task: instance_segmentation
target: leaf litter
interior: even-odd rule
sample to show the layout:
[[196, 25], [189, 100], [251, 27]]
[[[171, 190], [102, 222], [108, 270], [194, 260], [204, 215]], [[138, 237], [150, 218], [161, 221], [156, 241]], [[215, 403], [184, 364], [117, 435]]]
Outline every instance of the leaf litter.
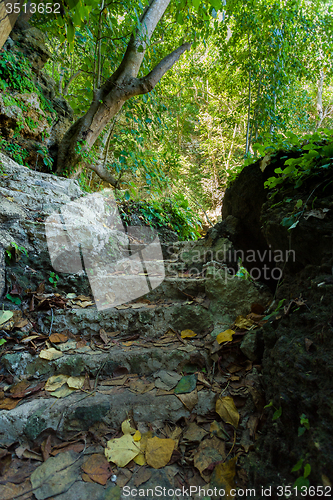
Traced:
[[[212, 484], [222, 483], [231, 488], [235, 477], [243, 471], [236, 469], [237, 456], [250, 450], [256, 438], [261, 419], [260, 413], [249, 416], [245, 431], [237, 430], [239, 421], [244, 416], [232, 396], [236, 389], [230, 385], [230, 381], [240, 381], [240, 386], [246, 386], [244, 377], [252, 370], [252, 364], [238, 353], [226, 363], [226, 382], [215, 377], [213, 383], [211, 378], [199, 371], [190, 375], [164, 370], [155, 373], [153, 381], [125, 372], [110, 380], [100, 381], [99, 385], [122, 387], [126, 385], [133, 391], [141, 393], [159, 390], [168, 394], [175, 394], [189, 410], [193, 412], [198, 400], [198, 391], [205, 387], [222, 395], [216, 398], [215, 408], [206, 417], [193, 414], [193, 420], [186, 419], [173, 429], [167, 423], [159, 432], [140, 433], [133, 422], [124, 421], [122, 426], [123, 436], [105, 441], [104, 453], [97, 454], [90, 462], [86, 460], [82, 472], [82, 480], [102, 484], [109, 483], [113, 470], [119, 478], [118, 485], [125, 484], [133, 477], [138, 486], [151, 479], [151, 470], [167, 468], [172, 460], [183, 461], [194, 471], [192, 477], [198, 474], [202, 481]], [[86, 446], [82, 443], [67, 443], [63, 448], [54, 446], [48, 437], [40, 446], [40, 453], [26, 449], [20, 459], [44, 460], [46, 464], [52, 457], [68, 452], [81, 453]], [[48, 378], [44, 389], [62, 398], [70, 391], [82, 389], [87, 382], [87, 376], [75, 377], [59, 375]], [[19, 395], [32, 394], [26, 383], [12, 390], [8, 398], [0, 398], [0, 404], [17, 405], [20, 401]], [[237, 331], [229, 329], [220, 334], [219, 354], [235, 343]], [[234, 325], [238, 328], [252, 328], [261, 320], [262, 315], [252, 312], [252, 317], [238, 318]], [[41, 351], [41, 358], [50, 361], [62, 356], [62, 351], [49, 346]], [[171, 330], [155, 344], [163, 346], [173, 345], [177, 339], [175, 332]], [[49, 337], [50, 342], [61, 345], [68, 341], [68, 334], [56, 333]], [[106, 346], [120, 333], [100, 331], [100, 338]], [[38, 339], [45, 341], [45, 337], [36, 333], [33, 340]], [[239, 445], [235, 446], [235, 431], [239, 436]], [[184, 344], [183, 349], [191, 352], [192, 346]], [[228, 460], [231, 452], [235, 456]], [[44, 498], [40, 495], [35, 498]]]

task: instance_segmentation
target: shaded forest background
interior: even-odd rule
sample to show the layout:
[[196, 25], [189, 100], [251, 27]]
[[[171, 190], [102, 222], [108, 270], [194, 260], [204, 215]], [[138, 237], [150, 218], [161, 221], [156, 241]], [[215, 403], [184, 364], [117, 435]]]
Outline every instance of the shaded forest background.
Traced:
[[[156, 0], [147, 5], [138, 1], [108, 2], [104, 0], [67, 0], [60, 4], [60, 14], [41, 12], [21, 14], [18, 24], [22, 29], [27, 22], [44, 32], [49, 57], [42, 71], [53, 79], [57, 95], [65, 98], [73, 110], [73, 124], [89, 110], [99, 91], [118, 68], [133, 40], [138, 41], [136, 49], [144, 55], [137, 78], [143, 78], [164, 58], [179, 46], [187, 45], [180, 57], [149, 92], [126, 99], [120, 110], [108, 122], [92, 145], [87, 146], [82, 135], [73, 145], [77, 157], [73, 165], [62, 168], [57, 161], [58, 149], [48, 145], [48, 133], [41, 137], [42, 146], [38, 154], [38, 168], [79, 179], [81, 185], [89, 192], [109, 185], [97, 174], [102, 169], [111, 175], [118, 196], [126, 200], [148, 199], [159, 203], [170, 200], [187, 212], [196, 236], [197, 214], [206, 221], [215, 221], [220, 212], [224, 190], [244, 166], [274, 150], [299, 148], [310, 138], [331, 136], [333, 105], [332, 66], [332, 2], [291, 0], [266, 1], [186, 0], [167, 2], [161, 8], [165, 10], [150, 37], [144, 33], [145, 15], [153, 6], [163, 2]], [[31, 63], [6, 48], [1, 51], [0, 67], [2, 96], [15, 98], [15, 93], [33, 90], [28, 83], [32, 78], [38, 87], [39, 69], [31, 79], [29, 75]], [[11, 138], [1, 138], [1, 149], [32, 167], [21, 148], [18, 153], [13, 145], [20, 134], [19, 128]], [[17, 73], [7, 66], [9, 62]]]

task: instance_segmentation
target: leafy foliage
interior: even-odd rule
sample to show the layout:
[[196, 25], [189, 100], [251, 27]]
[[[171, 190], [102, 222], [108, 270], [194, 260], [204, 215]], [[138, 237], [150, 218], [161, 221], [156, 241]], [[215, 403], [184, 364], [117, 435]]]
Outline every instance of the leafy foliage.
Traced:
[[191, 239], [194, 240], [200, 236], [199, 230], [201, 226], [200, 220], [190, 207], [188, 201], [183, 197], [178, 197], [171, 200], [157, 201], [148, 202], [142, 201], [124, 201], [118, 200], [118, 207], [122, 219], [127, 225], [131, 224], [132, 214], [137, 214], [142, 223], [158, 229], [165, 227], [177, 233], [181, 240]]

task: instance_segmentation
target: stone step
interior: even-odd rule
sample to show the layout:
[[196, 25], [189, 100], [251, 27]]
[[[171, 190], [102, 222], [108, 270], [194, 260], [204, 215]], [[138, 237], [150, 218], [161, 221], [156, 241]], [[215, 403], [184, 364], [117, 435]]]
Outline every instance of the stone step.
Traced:
[[[138, 334], [142, 338], [156, 339], [165, 334], [170, 328], [179, 331], [186, 329], [192, 329], [198, 334], [203, 332], [215, 324], [211, 311], [200, 304], [194, 304], [189, 301], [177, 301], [170, 303], [151, 305], [143, 304], [138, 308], [129, 307], [123, 310], [124, 306], [117, 306], [121, 309], [111, 308], [100, 312], [94, 307], [64, 310], [57, 309], [54, 313], [52, 331], [59, 333], [68, 330], [75, 335], [79, 334], [85, 337], [98, 334], [101, 328], [108, 332], [120, 332], [120, 338]], [[48, 313], [42, 318], [45, 333], [50, 331], [52, 316]], [[131, 304], [136, 307], [141, 304]]]
[[[48, 434], [55, 432], [61, 439], [67, 439], [69, 435], [88, 429], [94, 425], [102, 422], [110, 428], [110, 432], [119, 428], [124, 420], [132, 413], [134, 420], [139, 426], [141, 422], [150, 424], [155, 421], [167, 421], [175, 423], [182, 417], [189, 417], [191, 413], [175, 394], [157, 395], [157, 388], [143, 394], [135, 393], [127, 388], [98, 385], [97, 391], [92, 394], [77, 391], [64, 398], [57, 399], [46, 395], [22, 403], [12, 410], [0, 410], [0, 438], [1, 446], [7, 446], [15, 442], [33, 441], [46, 429]], [[202, 415], [214, 409], [216, 393], [206, 388], [198, 391], [198, 400], [193, 411]]]
[[109, 347], [107, 351], [101, 348], [86, 346], [77, 348], [76, 341], [72, 340], [57, 345], [57, 350], [62, 352], [62, 356], [54, 360], [47, 360], [27, 352], [11, 352], [2, 356], [2, 366], [8, 373], [15, 374], [16, 379], [44, 379], [54, 375], [61, 374], [75, 377], [88, 373], [93, 377], [111, 377], [114, 372], [120, 369], [130, 374], [136, 374], [140, 376], [147, 376], [161, 369], [181, 372], [186, 365], [188, 371], [190, 366], [197, 369], [204, 368], [208, 371], [210, 363], [206, 350], [202, 348], [203, 342], [195, 339], [182, 343], [171, 333], [169, 338], [165, 338], [159, 342], [119, 342]]

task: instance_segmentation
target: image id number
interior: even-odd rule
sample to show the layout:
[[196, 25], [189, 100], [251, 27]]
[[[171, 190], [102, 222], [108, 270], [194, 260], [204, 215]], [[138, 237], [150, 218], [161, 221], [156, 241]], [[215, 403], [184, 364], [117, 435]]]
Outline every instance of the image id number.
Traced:
[[304, 486], [300, 487], [282, 486], [277, 486], [277, 496], [280, 497], [284, 496], [287, 497], [293, 494], [297, 497], [307, 497], [305, 496], [314, 497], [324, 497], [331, 498], [331, 494], [332, 486], [310, 486], [308, 487]]
[[29, 12], [33, 14], [37, 12], [41, 14], [44, 13], [60, 13], [60, 3], [35, 3], [25, 4], [21, 8], [20, 3], [16, 3], [12, 4], [10, 3], [5, 4], [6, 9], [6, 13], [9, 14], [15, 13], [18, 14], [22, 11], [25, 12]]

